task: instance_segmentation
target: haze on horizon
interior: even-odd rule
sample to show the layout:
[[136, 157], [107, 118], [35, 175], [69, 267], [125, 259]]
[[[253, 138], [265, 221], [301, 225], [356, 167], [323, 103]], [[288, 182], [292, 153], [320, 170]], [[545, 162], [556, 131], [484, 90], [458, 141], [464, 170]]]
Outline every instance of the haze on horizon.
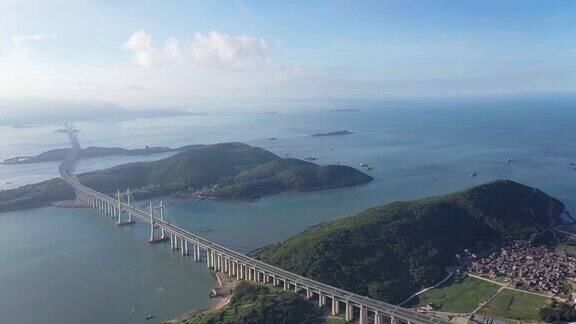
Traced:
[[27, 100], [31, 98], [105, 102], [133, 108], [196, 107], [200, 105], [231, 106], [257, 102], [304, 100], [328, 98], [366, 98], [502, 94], [525, 92], [576, 91], [576, 56], [574, 11], [576, 3], [567, 1], [345, 1], [292, 2], [212, 1], [6, 0], [0, 3], [0, 101]]

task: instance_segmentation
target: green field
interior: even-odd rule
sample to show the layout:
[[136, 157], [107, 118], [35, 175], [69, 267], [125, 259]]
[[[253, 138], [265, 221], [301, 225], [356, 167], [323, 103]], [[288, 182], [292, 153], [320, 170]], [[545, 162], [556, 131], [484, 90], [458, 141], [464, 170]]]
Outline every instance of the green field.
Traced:
[[557, 250], [566, 252], [567, 254], [572, 256], [576, 256], [576, 245], [564, 243], [557, 246]]
[[544, 297], [506, 289], [500, 293], [489, 303], [480, 310], [479, 313], [493, 317], [503, 319], [503, 318], [520, 320], [521, 321], [538, 321], [538, 311], [543, 307], [551, 303], [551, 299]]
[[343, 319], [345, 318], [337, 317], [332, 317], [330, 316], [326, 318], [324, 324], [344, 324], [347, 322]]
[[434, 305], [438, 310], [447, 312], [458, 313], [469, 313], [476, 309], [479, 305], [487, 299], [498, 290], [499, 286], [495, 284], [471, 277], [465, 277], [452, 279], [443, 285], [439, 287], [430, 290], [414, 298], [411, 302], [411, 306], [423, 306], [430, 303]]

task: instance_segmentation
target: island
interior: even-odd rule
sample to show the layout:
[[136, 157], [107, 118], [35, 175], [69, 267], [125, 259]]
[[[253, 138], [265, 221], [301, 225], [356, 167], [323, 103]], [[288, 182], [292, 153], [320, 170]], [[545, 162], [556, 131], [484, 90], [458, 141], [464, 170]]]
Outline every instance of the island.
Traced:
[[[147, 147], [140, 149], [128, 149], [117, 147], [98, 147], [90, 146], [92, 147], [80, 148], [78, 154], [78, 159], [109, 156], [116, 156], [145, 155], [177, 151], [181, 150], [181, 148], [177, 149], [166, 147]], [[1, 164], [18, 164], [35, 163], [57, 161], [61, 161], [69, 154], [72, 149], [70, 148], [64, 148], [60, 149], [53, 149], [34, 156], [23, 156], [6, 159], [0, 163]]]
[[310, 137], [319, 137], [336, 136], [340, 136], [353, 134], [355, 133], [347, 130], [338, 130], [340, 131], [335, 131], [324, 133], [318, 133], [310, 135]]
[[354, 108], [338, 108], [336, 109], [330, 109], [327, 111], [332, 112], [362, 112], [362, 110]]
[[[171, 195], [175, 197], [201, 199], [209, 198], [224, 199], [253, 200], [287, 191], [310, 191], [332, 189], [358, 185], [373, 181], [372, 177], [354, 168], [340, 165], [322, 165], [291, 158], [282, 158], [266, 150], [240, 143], [222, 143], [211, 145], [191, 145], [181, 148], [181, 152], [157, 161], [129, 163], [106, 169], [77, 175], [80, 182], [97, 191], [113, 194], [118, 190], [130, 189], [134, 199], [140, 199]], [[60, 177], [38, 183], [0, 192], [0, 211], [5, 211], [40, 206], [74, 198], [72, 189]]]
[[504, 242], [516, 240], [529, 240], [542, 233], [544, 229], [559, 223], [564, 206], [561, 202], [536, 189], [508, 180], [499, 180], [451, 194], [414, 201], [398, 202], [368, 209], [356, 215], [338, 219], [312, 227], [300, 234], [280, 243], [262, 249], [252, 254], [264, 261], [292, 272], [369, 297], [392, 303], [399, 303], [420, 289], [434, 285], [447, 276], [447, 270], [459, 264], [457, 255], [463, 255], [466, 250], [480, 250], [491, 247], [495, 242]]

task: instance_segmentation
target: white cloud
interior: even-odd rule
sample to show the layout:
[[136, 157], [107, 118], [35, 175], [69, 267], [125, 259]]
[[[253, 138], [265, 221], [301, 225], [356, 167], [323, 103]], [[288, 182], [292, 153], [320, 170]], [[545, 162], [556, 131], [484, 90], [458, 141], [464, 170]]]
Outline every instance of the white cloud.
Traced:
[[169, 37], [166, 41], [163, 51], [164, 55], [169, 59], [173, 59], [178, 60], [183, 58], [183, 56], [182, 52], [180, 48], [180, 43], [178, 39], [177, 38]]
[[272, 66], [272, 61], [267, 54], [267, 46], [264, 40], [244, 35], [230, 35], [213, 31], [207, 34], [196, 33], [191, 43], [182, 45], [179, 39], [171, 37], [167, 39], [162, 50], [155, 48], [152, 42], [152, 37], [142, 29], [132, 35], [123, 45], [124, 49], [131, 52], [136, 63], [141, 66], [147, 68], [156, 63], [183, 60], [196, 66], [216, 66], [221, 68], [237, 70], [242, 69], [263, 68]]
[[123, 45], [124, 50], [132, 52], [133, 60], [138, 64], [143, 67], [147, 68], [151, 66], [156, 58], [156, 51], [152, 45], [152, 37], [143, 30], [141, 29], [132, 35]]
[[191, 48], [191, 52], [192, 58], [200, 62], [211, 62], [227, 68], [236, 69], [261, 67], [270, 65], [271, 61], [266, 54], [266, 44], [263, 40], [243, 35], [234, 36], [213, 31], [206, 35], [196, 33]]
[[55, 35], [35, 34], [37, 35], [20, 35], [12, 36], [12, 40], [14, 47], [13, 53], [20, 56], [28, 56], [32, 53], [33, 43], [43, 43], [48, 42], [57, 38]]

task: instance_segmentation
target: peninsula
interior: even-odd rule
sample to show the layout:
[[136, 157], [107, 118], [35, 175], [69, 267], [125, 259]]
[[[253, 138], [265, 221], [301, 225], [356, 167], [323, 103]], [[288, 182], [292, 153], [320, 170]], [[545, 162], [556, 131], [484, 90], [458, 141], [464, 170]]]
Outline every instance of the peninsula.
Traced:
[[[80, 159], [96, 157], [129, 155], [144, 155], [169, 152], [181, 150], [183, 148], [176, 149], [165, 147], [147, 147], [140, 149], [128, 149], [117, 147], [94, 147], [90, 147], [79, 149], [78, 154], [78, 158]], [[53, 149], [34, 156], [23, 156], [6, 159], [0, 163], [1, 164], [18, 164], [35, 163], [55, 161], [61, 161], [71, 152], [72, 148], [63, 148], [61, 149]]]
[[416, 291], [435, 284], [446, 276], [448, 267], [456, 265], [456, 255], [467, 249], [481, 250], [493, 243], [521, 239], [525, 240], [560, 222], [560, 214], [565, 208], [561, 202], [536, 189], [507, 180], [500, 180], [447, 195], [414, 201], [398, 202], [372, 208], [353, 216], [342, 218], [312, 227], [300, 234], [285, 241], [263, 249], [255, 253], [263, 261], [310, 278], [373, 298], [392, 303], [398, 303]]
[[[286, 191], [314, 191], [359, 185], [372, 181], [371, 177], [352, 167], [337, 165], [320, 166], [313, 163], [290, 158], [282, 158], [263, 149], [240, 143], [223, 143], [211, 145], [192, 145], [181, 148], [181, 152], [159, 161], [130, 163], [106, 169], [77, 175], [79, 181], [92, 189], [111, 194], [129, 188], [135, 199], [139, 199], [170, 195], [183, 198], [207, 198], [252, 200]], [[5, 211], [40, 206], [73, 198], [73, 191], [60, 177], [38, 183], [0, 192], [0, 211]]]

